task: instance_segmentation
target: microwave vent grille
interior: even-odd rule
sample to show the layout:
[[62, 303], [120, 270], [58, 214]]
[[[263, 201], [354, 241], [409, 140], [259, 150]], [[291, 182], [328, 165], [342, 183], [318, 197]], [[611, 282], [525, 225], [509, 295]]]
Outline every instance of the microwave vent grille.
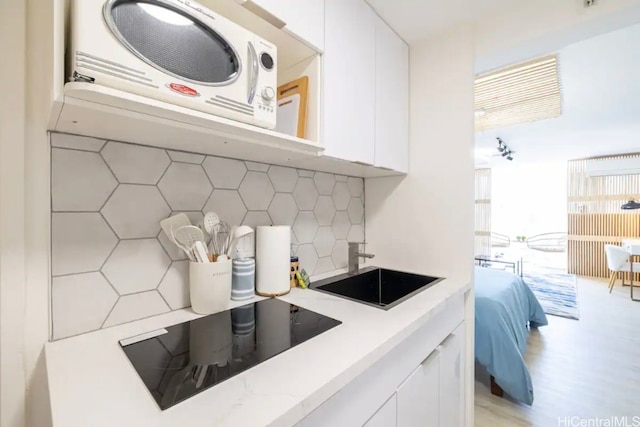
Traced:
[[243, 114], [250, 116], [254, 116], [254, 107], [249, 104], [238, 102], [228, 98], [222, 96], [216, 95], [215, 97], [209, 99], [205, 102], [213, 105]]
[[159, 88], [159, 86], [153, 84], [153, 80], [147, 77], [145, 77], [146, 73], [117, 63], [112, 61], [106, 60], [93, 55], [86, 54], [77, 50], [75, 66], [102, 73], [107, 75], [154, 88]]

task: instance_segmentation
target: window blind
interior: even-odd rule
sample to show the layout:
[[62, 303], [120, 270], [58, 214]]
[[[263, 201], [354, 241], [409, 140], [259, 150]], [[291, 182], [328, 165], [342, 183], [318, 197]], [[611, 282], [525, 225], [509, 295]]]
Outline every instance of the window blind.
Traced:
[[476, 130], [479, 131], [505, 127], [525, 123], [559, 117], [562, 113], [561, 100], [561, 85], [558, 69], [558, 60], [556, 55], [552, 55], [503, 68], [476, 76], [475, 87]]

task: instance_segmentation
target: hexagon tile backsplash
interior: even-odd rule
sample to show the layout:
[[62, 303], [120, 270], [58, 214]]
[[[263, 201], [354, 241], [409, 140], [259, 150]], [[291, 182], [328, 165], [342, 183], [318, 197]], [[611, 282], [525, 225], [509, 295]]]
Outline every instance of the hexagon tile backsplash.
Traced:
[[52, 134], [51, 170], [52, 176], [52, 297], [53, 339], [58, 339], [190, 306], [187, 283], [188, 269], [186, 258], [161, 232], [159, 221], [172, 214], [184, 211], [195, 225], [203, 220], [203, 212], [214, 210], [227, 222], [252, 226], [274, 224], [292, 226], [293, 249], [303, 267], [312, 275], [347, 267], [347, 240], [364, 241], [364, 184], [363, 179], [285, 167], [168, 150], [64, 134]]

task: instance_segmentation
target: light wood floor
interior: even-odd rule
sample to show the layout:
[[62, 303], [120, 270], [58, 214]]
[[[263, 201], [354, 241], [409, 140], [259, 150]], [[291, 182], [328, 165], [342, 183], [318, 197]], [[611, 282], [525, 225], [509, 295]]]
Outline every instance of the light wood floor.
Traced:
[[618, 280], [612, 294], [608, 294], [606, 279], [578, 278], [578, 297], [581, 319], [577, 321], [548, 315], [549, 325], [531, 332], [525, 359], [531, 373], [534, 389], [534, 404], [530, 407], [493, 396], [488, 389], [488, 377], [480, 372], [476, 377], [475, 426], [534, 426], [538, 427], [559, 426], [558, 417], [608, 418], [615, 416], [640, 417], [640, 302], [632, 302], [629, 298], [629, 287], [623, 288]]

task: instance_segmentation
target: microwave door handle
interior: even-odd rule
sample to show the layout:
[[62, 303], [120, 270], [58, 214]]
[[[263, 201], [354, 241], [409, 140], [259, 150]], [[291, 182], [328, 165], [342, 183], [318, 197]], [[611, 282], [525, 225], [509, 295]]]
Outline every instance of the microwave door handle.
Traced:
[[250, 65], [249, 67], [248, 90], [248, 104], [252, 104], [253, 100], [255, 96], [258, 76], [258, 60], [256, 52], [254, 47], [252, 43], [248, 41], [248, 61]]

